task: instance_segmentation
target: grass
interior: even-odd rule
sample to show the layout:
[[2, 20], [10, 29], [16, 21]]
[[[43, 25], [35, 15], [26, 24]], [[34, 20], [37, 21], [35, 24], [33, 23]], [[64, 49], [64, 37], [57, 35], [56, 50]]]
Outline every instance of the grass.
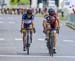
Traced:
[[[68, 16], [66, 14], [63, 18], [60, 14], [59, 17], [59, 18], [61, 21], [65, 21], [68, 20]], [[39, 17], [44, 17], [44, 15], [40, 13], [39, 13], [35, 15]]]
[[19, 4], [24, 5], [28, 5], [30, 3], [29, 0], [20, 0], [18, 4], [17, 0], [14, 0], [12, 3], [10, 0], [10, 5], [15, 5]]
[[17, 4], [17, 0], [10, 0], [10, 5], [16, 5]]
[[68, 16], [63, 16], [65, 17], [59, 16], [59, 18], [61, 21], [65, 21], [68, 20]]
[[72, 29], [75, 30], [75, 24], [67, 23], [66, 22], [66, 26], [67, 26]]
[[19, 4], [20, 3], [21, 4], [25, 4], [25, 5], [30, 3], [29, 0], [20, 0]]
[[36, 16], [39, 17], [44, 17], [44, 15], [40, 13], [37, 13]]

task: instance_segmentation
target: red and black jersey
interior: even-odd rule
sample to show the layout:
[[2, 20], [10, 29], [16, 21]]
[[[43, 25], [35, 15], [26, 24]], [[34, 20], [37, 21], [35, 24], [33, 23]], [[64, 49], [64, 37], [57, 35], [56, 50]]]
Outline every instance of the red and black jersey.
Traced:
[[49, 22], [51, 26], [53, 28], [55, 28], [56, 27], [56, 23], [57, 19], [56, 15], [49, 15], [45, 17], [45, 18], [48, 24]]

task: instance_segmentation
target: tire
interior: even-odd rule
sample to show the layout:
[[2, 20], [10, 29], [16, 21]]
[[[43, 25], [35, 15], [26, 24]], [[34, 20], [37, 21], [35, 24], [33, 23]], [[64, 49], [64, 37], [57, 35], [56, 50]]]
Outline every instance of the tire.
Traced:
[[29, 55], [29, 34], [27, 37], [27, 55]]
[[27, 55], [29, 55], [29, 47], [27, 47]]
[[53, 56], [53, 49], [49, 49], [49, 52], [50, 56]]
[[49, 52], [50, 56], [53, 56], [53, 37], [51, 33], [49, 36], [49, 47], [50, 45]]

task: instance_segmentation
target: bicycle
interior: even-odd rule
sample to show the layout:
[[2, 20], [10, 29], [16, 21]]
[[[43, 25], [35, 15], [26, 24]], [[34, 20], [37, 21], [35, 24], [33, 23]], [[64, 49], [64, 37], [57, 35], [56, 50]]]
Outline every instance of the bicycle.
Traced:
[[[32, 39], [30, 37], [30, 29], [31, 31], [30, 27], [27, 27], [26, 30], [26, 38], [27, 36], [26, 45], [27, 51], [27, 55], [29, 55], [29, 48], [32, 42]], [[33, 30], [34, 34], [36, 31], [34, 27]]]
[[48, 34], [49, 38], [47, 42], [47, 47], [49, 51], [50, 56], [53, 56], [54, 52], [53, 54], [53, 38], [54, 40], [53, 34], [53, 30], [50, 30], [49, 32], [49, 36]]
[[27, 29], [23, 29], [19, 32], [26, 32], [26, 45], [27, 55], [29, 55], [29, 48], [32, 42], [32, 40], [30, 38], [30, 27], [25, 28]]
[[[26, 43], [27, 55], [29, 55], [29, 48], [32, 42], [32, 38], [30, 36], [30, 29], [31, 31], [30, 27], [27, 27], [25, 30], [24, 28], [20, 30], [21, 33], [26, 32]], [[34, 27], [33, 29], [32, 29], [35, 34], [36, 32], [35, 28]]]
[[32, 40], [30, 38], [30, 27], [27, 27], [26, 30], [26, 43], [27, 55], [29, 55], [29, 48], [32, 42]]

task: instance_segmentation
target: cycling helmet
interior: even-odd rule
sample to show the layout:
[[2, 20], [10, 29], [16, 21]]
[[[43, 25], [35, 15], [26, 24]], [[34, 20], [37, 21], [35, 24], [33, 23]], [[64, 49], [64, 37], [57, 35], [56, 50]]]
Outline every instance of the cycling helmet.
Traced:
[[27, 10], [27, 14], [32, 15], [32, 11], [33, 10], [29, 9]]
[[50, 15], [54, 15], [55, 14], [55, 10], [52, 8], [48, 9], [49, 16]]

